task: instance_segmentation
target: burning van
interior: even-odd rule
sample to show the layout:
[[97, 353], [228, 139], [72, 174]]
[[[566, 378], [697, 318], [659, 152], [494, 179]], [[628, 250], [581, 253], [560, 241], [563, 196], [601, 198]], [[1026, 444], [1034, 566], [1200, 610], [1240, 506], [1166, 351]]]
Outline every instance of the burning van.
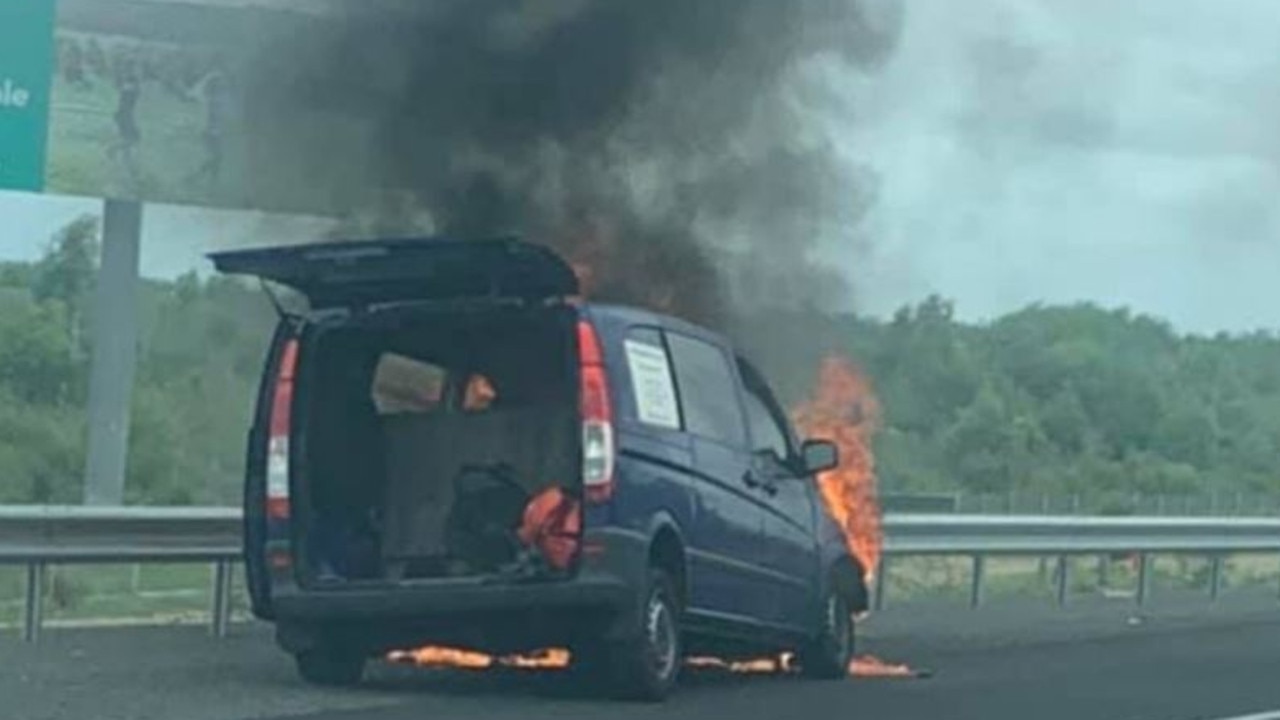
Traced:
[[221, 272], [255, 276], [305, 297], [306, 310], [281, 310], [249, 437], [245, 493], [247, 582], [256, 616], [276, 623], [278, 643], [295, 657], [302, 677], [322, 685], [358, 682], [367, 660], [401, 648], [450, 646], [482, 668], [490, 655], [566, 647], [568, 662], [584, 679], [626, 696], [658, 700], [673, 687], [686, 652], [727, 656], [793, 652], [806, 675], [843, 678], [853, 654], [853, 616], [867, 608], [866, 569], [824, 508], [815, 475], [837, 466], [836, 446], [826, 441], [800, 442], [764, 380], [722, 338], [685, 322], [636, 309], [579, 302], [577, 280], [570, 266], [548, 249], [515, 241], [402, 240], [285, 247], [217, 253], [212, 258]]

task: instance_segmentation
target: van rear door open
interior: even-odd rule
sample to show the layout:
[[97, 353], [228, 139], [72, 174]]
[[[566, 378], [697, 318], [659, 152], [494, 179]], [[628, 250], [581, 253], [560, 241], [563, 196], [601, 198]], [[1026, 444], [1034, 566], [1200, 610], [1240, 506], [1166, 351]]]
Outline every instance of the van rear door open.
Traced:
[[491, 240], [403, 239], [315, 244], [222, 252], [209, 255], [218, 272], [254, 276], [290, 287], [307, 297], [313, 309], [420, 301], [497, 298], [536, 300], [574, 296], [578, 293], [578, 281], [570, 265], [547, 248], [514, 240]]
[[[571, 268], [548, 248], [512, 240], [397, 239], [328, 243], [219, 252], [209, 255], [218, 271], [228, 274], [248, 275], [292, 288], [306, 297], [312, 309], [354, 308], [409, 303], [489, 299], [536, 301], [573, 296], [578, 292], [578, 282]], [[283, 396], [281, 375], [287, 358], [297, 359], [302, 328], [292, 321], [281, 321], [264, 366], [257, 406], [248, 442], [244, 505], [247, 580], [255, 615], [269, 620], [273, 614], [271, 598], [273, 581], [294, 576], [292, 544], [297, 519], [290, 509], [290, 470], [299, 459], [282, 414], [292, 410], [293, 392]], [[289, 367], [289, 383], [291, 387], [294, 368]]]

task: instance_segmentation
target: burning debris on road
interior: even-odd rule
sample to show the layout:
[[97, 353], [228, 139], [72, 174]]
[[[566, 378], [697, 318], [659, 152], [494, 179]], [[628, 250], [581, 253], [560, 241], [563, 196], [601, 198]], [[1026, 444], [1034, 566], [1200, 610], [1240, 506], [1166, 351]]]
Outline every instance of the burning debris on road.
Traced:
[[[465, 650], [435, 646], [429, 646], [413, 650], [392, 652], [387, 658], [390, 662], [427, 668], [471, 670], [484, 670], [496, 668], [508, 668], [528, 670], [554, 670], [567, 668], [572, 658], [567, 650], [555, 648], [522, 655], [496, 656]], [[686, 667], [697, 670], [722, 670], [739, 674], [789, 674], [797, 671], [793, 656], [787, 653], [775, 658], [761, 658], [746, 660], [729, 660], [707, 656], [690, 657], [685, 660]], [[931, 671], [914, 669], [905, 664], [889, 663], [869, 654], [854, 658], [849, 667], [849, 676], [875, 678], [925, 678], [931, 676]]]

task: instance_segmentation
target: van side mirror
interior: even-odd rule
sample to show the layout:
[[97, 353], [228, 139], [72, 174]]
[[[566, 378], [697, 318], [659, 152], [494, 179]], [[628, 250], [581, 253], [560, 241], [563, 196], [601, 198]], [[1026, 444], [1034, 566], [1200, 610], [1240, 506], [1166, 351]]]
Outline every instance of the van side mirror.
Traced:
[[837, 446], [832, 442], [824, 440], [806, 440], [801, 447], [801, 455], [804, 471], [809, 474], [820, 473], [837, 468], [840, 460]]

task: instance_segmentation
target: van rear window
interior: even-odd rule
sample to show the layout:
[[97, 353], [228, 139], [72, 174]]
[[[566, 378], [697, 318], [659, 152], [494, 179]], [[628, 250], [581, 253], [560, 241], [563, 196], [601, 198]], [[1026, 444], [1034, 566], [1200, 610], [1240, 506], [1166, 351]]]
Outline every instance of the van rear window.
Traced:
[[384, 415], [422, 413], [428, 412], [438, 407], [444, 399], [446, 370], [436, 365], [393, 353], [383, 353], [380, 357], [375, 370], [372, 388], [372, 398], [379, 414]]

